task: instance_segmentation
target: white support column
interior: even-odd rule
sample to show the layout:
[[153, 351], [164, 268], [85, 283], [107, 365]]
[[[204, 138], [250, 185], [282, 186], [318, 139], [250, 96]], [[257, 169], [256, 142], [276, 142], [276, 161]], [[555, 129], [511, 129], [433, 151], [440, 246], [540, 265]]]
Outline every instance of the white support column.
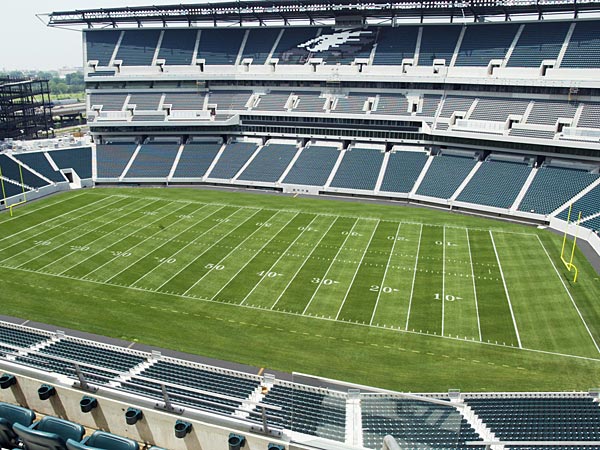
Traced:
[[199, 46], [201, 35], [201, 30], [198, 30], [196, 36], [196, 40], [193, 52], [191, 65], [194, 66], [196, 65], [197, 58], [197, 54]]
[[577, 109], [573, 119], [572, 126], [576, 127], [581, 116], [583, 112], [584, 107], [584, 103], [580, 103]]
[[471, 180], [475, 174], [476, 174], [483, 162], [484, 161], [478, 161], [473, 168], [454, 193], [450, 198], [450, 202], [451, 202], [455, 201], [457, 197], [461, 194], [464, 189]]
[[565, 37], [565, 39], [562, 46], [560, 51], [557, 57], [556, 62], [555, 68], [560, 68], [563, 59], [568, 47], [569, 43], [574, 31], [576, 26], [576, 22], [572, 22], [570, 26]]
[[599, 178], [584, 189], [564, 204], [548, 215], [553, 217], [557, 215], [564, 210], [568, 208], [570, 204], [574, 203], [580, 199], [593, 189], [600, 185], [600, 178]]
[[164, 35], [165, 30], [162, 30], [159, 36], [159, 37], [155, 51], [154, 56], [153, 54], [152, 66], [155, 66], [158, 58], [159, 53], [161, 48], [162, 42]]
[[282, 28], [274, 43], [272, 48], [267, 57], [265, 61], [265, 64], [269, 63], [268, 62], [272, 57], [277, 48], [282, 37], [284, 33], [285, 29]]
[[126, 175], [134, 161], [138, 154], [142, 146], [142, 144], [138, 144], [132, 156], [128, 162], [119, 178], [119, 182], [120, 180], [121, 182]]
[[182, 143], [179, 148], [171, 169], [167, 178], [168, 183], [172, 179], [176, 170], [185, 146], [186, 145]]
[[466, 30], [466, 26], [463, 26], [457, 41], [456, 45], [449, 67], [454, 67], [455, 64], [458, 57], [458, 55]]
[[345, 444], [355, 448], [363, 448], [363, 434], [360, 392], [358, 389], [350, 389], [346, 401], [346, 422], [345, 426], [346, 432], [346, 437]]
[[[4, 155], [6, 156], [10, 159], [11, 159], [17, 164], [28, 170], [33, 173], [37, 176], [45, 181], [49, 184], [54, 185], [55, 183], [44, 176], [29, 166], [19, 160], [11, 154], [7, 153]], [[21, 181], [19, 180], [14, 180], [19, 182]]]
[[533, 168], [516, 198], [513, 204], [509, 210], [512, 211], [516, 211], [520, 205], [536, 175], [537, 175], [539, 168]]
[[522, 123], [526, 123], [528, 118], [531, 113], [532, 109], [533, 109], [535, 100], [533, 100], [529, 102], [527, 107], [524, 112], [522, 118]]
[[203, 177], [203, 181], [210, 177], [210, 175], [212, 171], [218, 162], [221, 156], [225, 150], [227, 145], [227, 143], [223, 143], [220, 149]]
[[377, 195], [379, 193], [387, 168], [391, 153], [392, 152], [385, 152], [384, 157], [377, 180], [376, 185], [374, 191]]
[[284, 171], [281, 176], [278, 180], [276, 184], [281, 184], [300, 156], [303, 151], [305, 147], [298, 146], [298, 149], [295, 155], [292, 159], [287, 167]]
[[266, 146], [260, 144], [257, 148], [242, 167], [239, 170], [234, 176], [231, 180], [231, 181], [235, 181], [245, 170], [252, 162], [256, 157], [261, 150]]
[[52, 158], [48, 152], [43, 152], [44, 155], [48, 162], [55, 171], [59, 171], [60, 169]]
[[242, 57], [246, 44], [249, 34], [250, 30], [246, 30], [240, 46], [240, 48], [234, 64], [236, 66], [240, 64]]
[[124, 37], [125, 31], [121, 31], [120, 35], [115, 46], [115, 48], [112, 55], [108, 65], [113, 66], [116, 58], [122, 41]]
[[523, 23], [518, 29], [512, 42], [504, 58], [502, 65], [502, 67], [506, 67], [507, 64], [514, 50], [525, 26]]
[[415, 51], [413, 56], [414, 58], [414, 66], [417, 66], [419, 57], [422, 38], [423, 30], [423, 26], [419, 27], [418, 32], [416, 43]]
[[324, 186], [324, 190], [325, 189], [329, 188], [330, 185], [335, 176], [344, 156], [346, 152], [346, 150], [340, 150], [340, 153], [337, 160]]
[[415, 194], [423, 180], [429, 168], [433, 161], [434, 156], [430, 155], [427, 160], [423, 168], [412, 189], [409, 193], [409, 197], [410, 197]]

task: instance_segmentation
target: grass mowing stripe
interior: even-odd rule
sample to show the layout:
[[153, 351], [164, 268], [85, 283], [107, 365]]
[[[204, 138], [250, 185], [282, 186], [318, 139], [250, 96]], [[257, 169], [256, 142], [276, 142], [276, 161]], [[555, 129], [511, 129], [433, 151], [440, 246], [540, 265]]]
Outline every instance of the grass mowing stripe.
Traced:
[[477, 320], [478, 335], [480, 342], [482, 339], [481, 326], [480, 319], [478, 303], [477, 294], [473, 264], [473, 259], [472, 255], [468, 228], [465, 228], [467, 245], [468, 246], [469, 260], [470, 265], [472, 282], [473, 286], [473, 290]]
[[391, 264], [391, 260], [393, 255], [400, 230], [402, 224], [399, 222], [396, 228], [396, 232], [393, 236], [393, 241], [385, 267], [384, 273], [379, 286], [380, 286], [379, 293], [378, 291], [375, 304], [369, 323], [371, 326], [375, 317], [381, 296], [382, 290], [386, 284], [388, 271]]
[[[47, 229], [39, 225], [45, 225], [47, 222], [58, 219], [67, 213], [66, 213], [43, 222], [36, 227], [31, 227], [26, 230], [36, 230], [40, 229], [42, 230], [16, 242], [0, 249], [0, 252], [4, 253], [11, 248], [33, 239], [44, 234], [44, 240], [47, 240], [48, 232], [55, 229], [58, 229], [63, 226], [76, 220], [80, 220], [82, 216], [78, 215], [78, 216], [65, 222], [62, 222]], [[112, 196], [108, 197], [105, 197], [90, 204], [87, 204], [68, 213], [72, 213], [96, 204], [102, 202], [107, 199], [112, 199]], [[83, 213], [84, 217], [103, 208], [101, 206], [97, 208]], [[109, 203], [109, 205], [118, 202], [123, 199], [116, 199], [113, 203]], [[18, 233], [10, 236], [11, 238], [20, 233]], [[26, 249], [30, 248], [26, 245]]]
[[445, 279], [446, 281], [446, 228], [444, 225], [443, 229], [442, 248], [442, 287], [441, 310], [441, 335], [444, 336], [445, 314], [446, 292], [445, 288], [446, 284]]
[[[117, 222], [146, 208], [150, 205], [145, 202], [142, 206], [126, 212], [90, 230], [86, 230], [82, 235], [77, 236], [73, 239], [61, 244], [58, 248], [53, 249], [50, 261], [43, 266], [36, 269], [44, 271], [53, 272], [47, 268], [74, 254], [87, 252], [91, 246], [101, 240], [106, 239], [114, 232], [117, 232], [124, 227], [129, 227], [137, 221], [146, 217], [143, 214], [139, 217], [135, 217], [122, 225]], [[80, 245], [68, 247], [72, 250], [57, 259], [56, 250], [72, 242], [75, 242]], [[86, 236], [94, 236], [100, 233], [100, 236], [90, 241], [85, 240]], [[107, 228], [110, 229], [110, 224], [117, 223], [116, 229], [106, 232]], [[105, 247], [101, 247], [101, 251]], [[37, 267], [29, 267], [35, 269]]]
[[[345, 218], [336, 218], [334, 223], [327, 232], [319, 245], [313, 248], [313, 252], [302, 268], [293, 279], [291, 284], [281, 295], [278, 305], [278, 310], [288, 310], [299, 313], [305, 311], [319, 286], [326, 283], [332, 283], [335, 281], [327, 278], [327, 270], [343, 246], [354, 227], [356, 220]], [[337, 249], [336, 255], [333, 254], [332, 246]], [[323, 267], [327, 264], [327, 268]]]
[[[265, 230], [264, 223], [272, 223], [273, 219], [280, 213], [277, 212], [271, 215], [267, 215], [265, 219], [261, 219], [255, 224], [256, 228], [253, 232], [249, 233], [244, 239], [239, 242], [236, 246], [223, 256], [215, 263], [207, 263], [212, 265], [197, 281], [184, 292], [185, 296], [200, 283], [205, 277], [211, 273], [217, 268], [224, 265], [222, 263], [230, 256], [235, 253], [236, 253], [239, 248], [256, 234], [256, 233]], [[267, 214], [271, 214], [268, 211]], [[256, 216], [251, 216], [254, 218]]]
[[315, 252], [319, 247], [323, 240], [329, 233], [333, 226], [337, 221], [337, 219], [332, 220], [327, 229], [321, 236], [317, 242], [310, 251], [305, 257], [300, 266], [299, 266], [294, 274], [289, 280], [285, 287], [272, 305], [271, 305], [270, 309], [274, 309], [288, 290], [298, 275]]
[[[546, 247], [541, 240], [539, 236], [537, 236], [537, 239], [549, 260], [556, 274], [567, 293], [572, 304], [576, 311], [593, 343], [596, 349], [600, 354], [600, 349], [596, 340], [593, 335], [593, 334], [581, 312], [575, 300], [563, 278], [560, 274]], [[600, 280], [597, 277], [596, 280]]]
[[491, 229], [489, 232], [492, 244], [498, 265], [498, 268], [500, 272], [506, 296], [516, 335], [518, 346], [520, 348], [522, 348], [521, 340], [520, 337], [512, 305], [509, 294], [508, 289], [500, 261], [494, 239]]
[[[204, 232], [190, 243], [180, 248], [165, 260], [160, 265], [175, 264], [174, 257], [180, 258], [179, 264], [180, 268], [167, 278], [163, 278], [161, 273], [161, 277], [155, 281], [160, 284], [155, 290], [174, 292], [183, 292], [189, 284], [189, 280], [185, 272], [191, 266], [201, 257], [211, 250], [215, 246], [228, 237], [231, 233], [247, 223], [252, 218], [261, 210], [250, 210], [243, 208], [237, 208], [225, 218], [212, 219], [217, 223], [215, 225]], [[191, 256], [183, 252], [200, 238], [214, 231], [222, 233], [217, 235], [218, 239], [210, 243], [199, 253], [191, 252]], [[235, 225], [231, 219], [237, 217], [238, 213], [243, 213], [240, 224]], [[247, 218], [246, 213], [251, 213]], [[180, 261], [183, 260], [183, 265]]]
[[[273, 234], [248, 260], [225, 285], [220, 288], [211, 298], [211, 300], [240, 303], [261, 278], [271, 276], [269, 269], [272, 265], [272, 261], [277, 258], [283, 249], [288, 247], [290, 242], [300, 233], [299, 227], [307, 226], [309, 220], [312, 215], [298, 213], [294, 213], [278, 232]], [[283, 238], [277, 242], [277, 238]], [[283, 248], [279, 246], [283, 242]], [[275, 276], [283, 276], [276, 273]]]
[[[80, 262], [64, 270], [62, 273], [77, 269], [78, 266], [83, 263], [97, 257], [102, 252], [110, 252], [111, 258], [97, 266], [85, 275], [84, 278], [108, 266], [111, 273], [115, 270], [115, 261], [119, 259], [124, 259], [123, 255], [131, 254], [134, 249], [142, 242], [160, 233], [163, 229], [160, 229], [149, 237], [137, 244], [127, 247], [128, 244], [125, 244], [125, 248], [120, 246], [128, 240], [128, 239], [133, 237], [137, 239], [137, 235], [143, 230], [145, 230], [164, 218], [160, 215], [158, 218], [149, 222], [140, 228], [135, 228], [130, 232], [123, 235], [115, 241], [111, 241], [106, 247]], [[169, 203], [152, 212], [157, 212], [161, 211], [165, 208], [170, 207]], [[117, 245], [125, 250], [111, 251], [110, 248], [117, 246]], [[182, 206], [174, 212], [168, 214], [173, 214], [186, 207]], [[116, 230], [108, 234], [114, 234], [119, 230]], [[107, 281], [112, 281], [112, 275]], [[131, 223], [126, 225], [127, 226], [131, 226]]]
[[419, 233], [417, 249], [415, 256], [415, 262], [414, 266], [413, 277], [410, 294], [408, 308], [406, 317], [405, 330], [408, 330], [409, 323], [411, 312], [414, 295], [414, 291], [416, 280], [421, 243], [422, 240], [423, 224], [421, 224]]
[[[442, 271], [443, 267], [443, 227], [434, 227], [424, 226], [421, 239], [419, 258], [419, 269], [416, 275], [409, 327], [411, 329], [432, 334], [441, 334], [442, 302], [441, 292], [443, 281]], [[434, 255], [429, 259], [422, 259], [423, 252], [428, 255]]]
[[[306, 225], [304, 226], [302, 230], [296, 237], [280, 255], [272, 264], [267, 271], [267, 275], [272, 272], [277, 273], [279, 272], [274, 272], [274, 269], [279, 262], [283, 257], [287, 255], [290, 250], [294, 245], [310, 228], [313, 223], [317, 219], [318, 215], [315, 215], [311, 221]], [[261, 284], [265, 279], [270, 278], [267, 276], [263, 276], [254, 286], [247, 294], [242, 300], [241, 304], [244, 304]]]

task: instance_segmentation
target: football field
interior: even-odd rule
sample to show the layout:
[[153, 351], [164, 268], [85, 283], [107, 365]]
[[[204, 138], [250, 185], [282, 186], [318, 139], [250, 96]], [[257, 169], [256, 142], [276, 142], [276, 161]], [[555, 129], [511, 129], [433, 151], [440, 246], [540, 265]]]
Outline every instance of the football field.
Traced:
[[[197, 190], [96, 189], [51, 197], [16, 210], [16, 218], [0, 215], [0, 267], [5, 282], [0, 299], [5, 306], [0, 312], [222, 358], [287, 370], [305, 370], [328, 376], [341, 376], [327, 371], [328, 356], [321, 351], [338, 347], [351, 354], [351, 343], [379, 347], [358, 352], [360, 364], [378, 364], [385, 373], [385, 346], [398, 358], [393, 342], [408, 338], [423, 347], [417, 351], [440, 356], [452, 370], [459, 370], [460, 359], [481, 362], [487, 351], [494, 354], [488, 370], [507, 362], [505, 370], [528, 370], [512, 363], [515, 358], [533, 363], [538, 358], [586, 367], [586, 383], [600, 383], [598, 280], [592, 268], [579, 256], [583, 280], [575, 286], [559, 261], [560, 238], [544, 230], [413, 208]], [[313, 347], [308, 367], [298, 354], [269, 358], [268, 353], [282, 341], [282, 348], [311, 349], [303, 343], [303, 336], [330, 341]], [[244, 344], [244, 337], [265, 343], [237, 353], [225, 349]], [[352, 376], [350, 367], [341, 377], [368, 384], [369, 378]], [[423, 383], [422, 387], [445, 389], [458, 386], [442, 386], [442, 378], [435, 384]], [[596, 387], [577, 380], [572, 388]], [[222, 322], [222, 327], [208, 328], [206, 322]], [[159, 323], [159, 328], [144, 329], [144, 323]], [[447, 346], [457, 355], [441, 354]], [[124, 320], [135, 311], [136, 319]], [[392, 382], [385, 387], [402, 388]], [[387, 384], [376, 378], [372, 383]]]

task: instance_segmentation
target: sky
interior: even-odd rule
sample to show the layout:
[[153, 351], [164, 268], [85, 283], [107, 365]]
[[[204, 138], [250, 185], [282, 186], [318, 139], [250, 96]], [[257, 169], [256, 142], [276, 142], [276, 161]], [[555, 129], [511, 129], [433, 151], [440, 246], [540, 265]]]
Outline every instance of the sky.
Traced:
[[14, 1], [2, 0], [0, 8], [0, 16], [3, 22], [0, 31], [0, 70], [30, 69], [35, 70], [56, 70], [62, 67], [78, 67], [83, 65], [82, 60], [81, 33], [58, 28], [50, 28], [40, 21], [35, 15], [55, 11], [147, 5], [202, 3], [202, 0], [70, 0], [24, 0]]

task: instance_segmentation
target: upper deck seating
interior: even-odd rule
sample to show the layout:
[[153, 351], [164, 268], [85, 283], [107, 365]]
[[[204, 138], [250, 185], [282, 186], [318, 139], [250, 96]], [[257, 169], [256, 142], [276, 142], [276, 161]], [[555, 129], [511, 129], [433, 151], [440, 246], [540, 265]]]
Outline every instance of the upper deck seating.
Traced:
[[325, 99], [321, 97], [319, 92], [297, 92], [295, 93], [298, 97], [298, 100], [293, 111], [300, 112], [310, 112], [321, 113], [325, 112]]
[[472, 441], [478, 441], [482, 439], [449, 401], [448, 406], [417, 400], [397, 398], [373, 397], [361, 399], [363, 436], [365, 447], [374, 449], [379, 448], [385, 435], [392, 435], [403, 448], [434, 448], [463, 449], [479, 447], [467, 447], [466, 443]]
[[170, 92], [166, 94], [164, 102], [165, 105], [170, 104], [173, 110], [204, 110], [205, 94], [202, 92]]
[[[327, 27], [322, 29], [318, 39], [307, 47], [311, 52], [310, 57], [323, 59], [326, 64], [342, 64], [347, 65], [352, 63], [356, 58], [365, 59], [369, 59], [372, 51], [373, 45], [377, 36], [377, 28], [358, 29], [338, 28]], [[328, 45], [333, 42], [333, 45]]]
[[416, 46], [416, 42], [418, 31], [418, 27], [414, 26], [400, 26], [398, 27], [380, 27], [378, 32], [377, 41], [377, 46], [373, 63], [375, 65], [401, 65], [404, 58], [414, 58]]
[[318, 28], [314, 27], [289, 27], [284, 29], [284, 31], [276, 47], [272, 57], [278, 59], [280, 64], [303, 64], [308, 61], [309, 51], [304, 47], [297, 47], [300, 45], [309, 41], [317, 36]]
[[600, 128], [600, 103], [593, 102], [584, 103], [583, 109], [577, 123], [577, 127], [584, 128]]
[[99, 31], [89, 30], [85, 30], [87, 61], [98, 61], [98, 66], [108, 66], [119, 38], [121, 31], [117, 30], [103, 30]]
[[253, 107], [253, 110], [258, 111], [278, 111], [280, 112], [286, 110], [286, 104], [291, 94], [291, 91], [272, 91], [268, 93], [260, 96], [260, 99], [257, 105]]
[[178, 141], [174, 142], [154, 141], [141, 146], [139, 151], [135, 159], [126, 174], [126, 178], [164, 178], [168, 176], [178, 152], [180, 145]]
[[445, 199], [449, 199], [455, 192], [476, 164], [475, 158], [471, 157], [452, 155], [446, 155], [442, 154], [433, 158], [432, 162], [416, 193], [416, 194]]
[[433, 94], [425, 94], [423, 97], [421, 109], [416, 115], [419, 116], [429, 117], [433, 118], [436, 114], [441, 100], [441, 96]]
[[483, 163], [456, 200], [507, 209], [512, 206], [529, 175], [531, 168], [525, 163], [491, 160], [483, 162]]
[[124, 66], [149, 66], [152, 64], [160, 35], [160, 30], [155, 30], [143, 29], [139, 30], [125, 31], [124, 36], [120, 44], [117, 54], [116, 59], [122, 61]]
[[185, 145], [173, 177], [176, 178], [200, 178], [204, 176], [221, 147], [221, 143], [199, 142], [193, 142]]
[[559, 101], [539, 100], [533, 100], [533, 106], [527, 118], [526, 123], [545, 125], [555, 125], [559, 118], [574, 118], [578, 108], [578, 104]]
[[90, 97], [90, 107], [102, 105], [102, 111], [122, 111], [127, 97], [127, 93], [92, 93]]
[[509, 132], [509, 136], [525, 137], [543, 139], [550, 139], [548, 140], [554, 139], [555, 135], [555, 131], [542, 130], [528, 129], [522, 129], [512, 128]]
[[541, 214], [549, 214], [564, 204], [598, 178], [598, 174], [592, 174], [586, 171], [559, 167], [546, 167], [542, 166], [538, 171], [519, 207], [520, 211], [534, 212]]
[[332, 187], [352, 189], [370, 190], [374, 190], [385, 154], [379, 150], [356, 147], [346, 151], [334, 177], [330, 185]]
[[405, 96], [401, 94], [380, 94], [377, 101], [376, 110], [372, 113], [376, 114], [393, 115], [400, 115], [405, 116], [409, 115], [408, 110], [408, 102]]
[[418, 62], [418, 66], [432, 66], [435, 59], [444, 59], [446, 68], [450, 65], [461, 30], [462, 26], [452, 25], [431, 25], [427, 26], [423, 26]]
[[98, 144], [96, 148], [97, 168], [97, 174], [98, 178], [119, 178], [137, 148], [137, 144], [129, 142], [113, 142], [115, 143]]
[[73, 169], [81, 179], [88, 179], [92, 178], [92, 151], [90, 147], [55, 150], [48, 153], [57, 166], [61, 169]]
[[232, 179], [237, 173], [244, 165], [257, 148], [257, 144], [245, 142], [233, 142], [226, 146], [219, 159], [210, 173], [209, 178]]
[[600, 439], [600, 409], [591, 397], [583, 398], [480, 398], [466, 399], [469, 405], [486, 425], [501, 440], [547, 441], [596, 441]]
[[314, 145], [310, 145], [304, 149], [293, 165], [282, 183], [302, 185], [324, 186], [339, 156], [339, 150], [334, 147]]
[[526, 24], [507, 63], [507, 67], [540, 67], [544, 60], [556, 60], [559, 54], [566, 36], [569, 26], [569, 22], [557, 22], [547, 23], [542, 22], [538, 23], [530, 23]]
[[346, 96], [338, 98], [335, 108], [335, 113], [346, 114], [362, 114], [366, 111], [364, 111], [365, 104], [369, 96], [368, 94], [363, 94], [351, 93]]
[[7, 156], [1, 153], [0, 158], [0, 169], [3, 176], [17, 182], [20, 186], [21, 182], [27, 186], [34, 188], [39, 188], [48, 185], [48, 182], [39, 177]]
[[262, 148], [244, 171], [237, 179], [242, 180], [272, 182], [277, 182], [296, 154], [298, 149], [295, 145], [285, 144], [268, 144]]
[[446, 118], [450, 118], [452, 114], [458, 111], [468, 112], [472, 104], [475, 99], [474, 97], [468, 97], [448, 95], [445, 99], [441, 110], [438, 117]]
[[282, 30], [278, 28], [250, 29], [243, 51], [241, 61], [251, 57], [253, 65], [260, 65], [265, 64], [277, 38]]
[[576, 23], [574, 31], [570, 38], [568, 46], [560, 65], [561, 68], [600, 68], [600, 21], [581, 21]]
[[198, 49], [197, 59], [204, 59], [207, 65], [231, 65], [235, 64], [245, 32], [243, 29], [203, 29], [201, 32], [200, 41]]
[[217, 104], [217, 110], [221, 111], [226, 110], [247, 110], [246, 105], [252, 94], [252, 91], [222, 90], [224, 91], [211, 91], [209, 95], [209, 104]]
[[391, 192], [407, 193], [411, 191], [424, 167], [428, 157], [425, 152], [397, 151], [392, 151], [390, 155], [380, 190]]
[[507, 120], [510, 115], [523, 115], [529, 103], [530, 100], [506, 98], [482, 97], [479, 100], [473, 111], [468, 119], [477, 120], [498, 121], [503, 122]]
[[161, 98], [162, 94], [158, 93], [135, 93], [131, 94], [128, 105], [136, 105], [136, 110], [153, 111], [157, 111]]
[[25, 153], [13, 155], [20, 161], [39, 173], [52, 181], [57, 183], [66, 181], [66, 179], [59, 171], [55, 171], [46, 157], [44, 152], [35, 152], [33, 153]]
[[510, 24], [475, 24], [467, 25], [465, 33], [460, 47], [455, 65], [458, 66], [478, 66], [487, 67], [489, 63], [492, 59], [504, 59], [512, 43], [518, 29], [519, 25]]
[[171, 30], [167, 29], [164, 32], [159, 51], [158, 59], [164, 59], [167, 65], [191, 65], [194, 58], [193, 53], [196, 45], [197, 31], [192, 29]]

